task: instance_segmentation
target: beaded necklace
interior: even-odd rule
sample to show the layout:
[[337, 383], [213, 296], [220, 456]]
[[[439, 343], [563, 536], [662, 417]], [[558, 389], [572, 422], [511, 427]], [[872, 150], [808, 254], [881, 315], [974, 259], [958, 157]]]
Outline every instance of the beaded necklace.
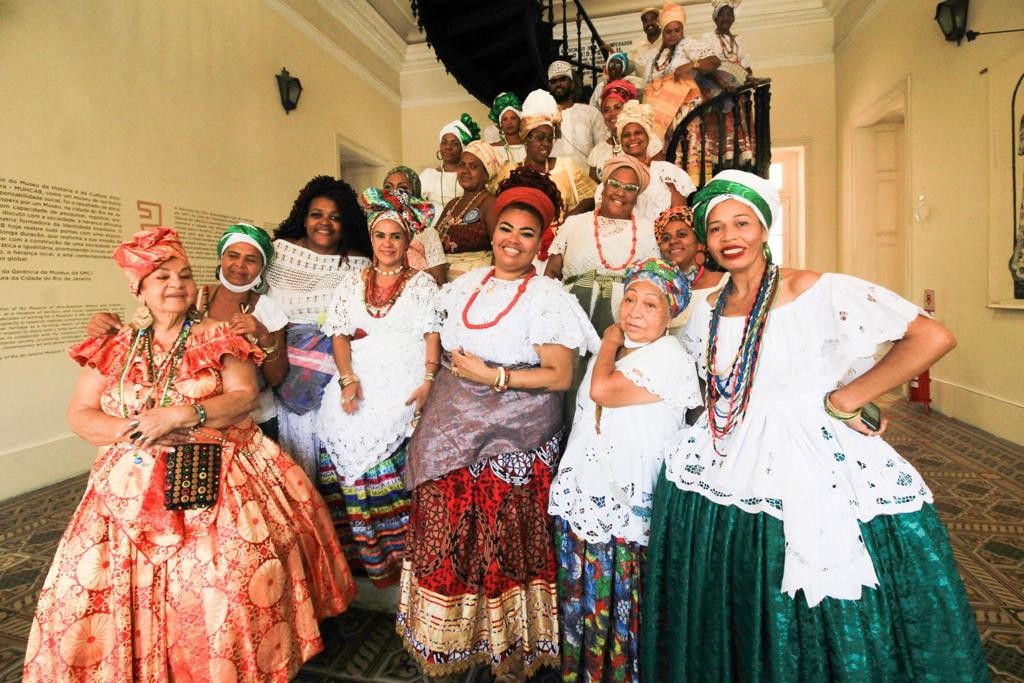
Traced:
[[[711, 317], [706, 360], [707, 368], [705, 398], [705, 403], [708, 408], [708, 421], [715, 452], [723, 458], [726, 454], [719, 450], [719, 442], [731, 433], [742, 420], [748, 407], [754, 377], [769, 313], [778, 294], [779, 280], [779, 266], [768, 264], [765, 269], [754, 301], [745, 321], [742, 337], [737, 351], [726, 373], [719, 373], [716, 359], [719, 324], [726, 301], [733, 291], [734, 283], [731, 278], [723, 289]], [[725, 410], [718, 404], [726, 398], [728, 402]]]
[[633, 261], [636, 251], [638, 231], [634, 214], [631, 214], [631, 220], [632, 238], [630, 252], [625, 262], [620, 266], [615, 266], [608, 263], [605, 259], [599, 233], [598, 211], [595, 209], [593, 222], [594, 230], [594, 237], [597, 251], [601, 264], [607, 269], [612, 271], [623, 270]]
[[482, 189], [471, 195], [463, 195], [451, 211], [446, 214], [436, 227], [443, 243], [451, 226], [464, 224], [464, 219], [470, 218], [465, 224], [477, 223], [482, 217], [478, 208], [485, 198], [486, 189]]
[[[173, 382], [185, 349], [185, 343], [193, 323], [192, 318], [186, 318], [173, 344], [167, 353], [167, 359], [157, 367], [152, 349], [152, 328], [138, 330], [119, 378], [118, 397], [121, 415], [128, 418], [128, 409], [124, 399], [124, 383], [128, 373], [140, 349], [143, 351], [146, 362], [147, 378], [152, 384], [151, 393], [145, 404], [147, 409], [157, 406], [163, 407], [169, 404], [169, 388]], [[161, 377], [166, 377], [158, 404], [153, 399], [152, 392], [160, 383]]]
[[524, 293], [529, 282], [536, 274], [535, 270], [526, 275], [517, 289], [517, 293], [505, 309], [500, 312], [492, 321], [486, 323], [476, 324], [470, 323], [468, 319], [468, 312], [477, 298], [484, 285], [494, 276], [496, 269], [492, 268], [484, 277], [480, 283], [476, 288], [464, 307], [462, 314], [462, 322], [466, 328], [476, 330], [489, 328], [494, 326], [514, 308]]
[[393, 308], [401, 294], [412, 271], [403, 265], [400, 271], [401, 275], [392, 286], [384, 288], [378, 288], [376, 284], [376, 267], [369, 268], [364, 270], [362, 276], [364, 283], [363, 303], [367, 312], [371, 317], [379, 319], [385, 317]]

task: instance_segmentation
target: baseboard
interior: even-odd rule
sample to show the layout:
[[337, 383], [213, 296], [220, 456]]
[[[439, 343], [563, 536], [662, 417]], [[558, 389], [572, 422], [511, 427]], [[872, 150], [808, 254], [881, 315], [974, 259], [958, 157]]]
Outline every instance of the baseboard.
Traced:
[[0, 501], [73, 477], [88, 471], [97, 454], [97, 449], [73, 434], [60, 438], [0, 454], [0, 471], [3, 475], [0, 479]]
[[992, 434], [1024, 446], [1024, 404], [950, 381], [933, 377], [931, 381], [934, 406], [945, 415], [955, 418]]

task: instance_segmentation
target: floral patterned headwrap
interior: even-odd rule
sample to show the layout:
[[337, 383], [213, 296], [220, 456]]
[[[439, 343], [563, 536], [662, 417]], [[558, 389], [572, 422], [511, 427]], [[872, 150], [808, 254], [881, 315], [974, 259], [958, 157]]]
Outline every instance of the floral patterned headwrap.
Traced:
[[119, 245], [113, 253], [114, 262], [127, 274], [132, 295], [138, 295], [143, 280], [163, 263], [173, 258], [189, 261], [183, 245], [175, 230], [168, 227], [153, 227], [136, 232], [130, 240]]
[[644, 281], [652, 283], [666, 295], [670, 311], [670, 319], [676, 317], [689, 303], [691, 296], [690, 285], [684, 274], [667, 261], [659, 258], [648, 258], [633, 265], [627, 269], [624, 278], [624, 288], [628, 290], [633, 283], [639, 281]]
[[376, 222], [385, 219], [393, 220], [403, 226], [407, 231], [410, 240], [418, 233], [425, 229], [432, 222], [435, 210], [433, 204], [424, 200], [416, 198], [408, 198], [404, 192], [395, 193], [372, 187], [365, 190], [361, 197], [361, 203], [367, 216], [368, 229], [372, 230]]
[[680, 221], [684, 223], [688, 226], [692, 226], [693, 212], [689, 207], [683, 206], [670, 206], [659, 214], [654, 223], [654, 232], [656, 241], [660, 241], [663, 235], [667, 230], [669, 223], [676, 221]]

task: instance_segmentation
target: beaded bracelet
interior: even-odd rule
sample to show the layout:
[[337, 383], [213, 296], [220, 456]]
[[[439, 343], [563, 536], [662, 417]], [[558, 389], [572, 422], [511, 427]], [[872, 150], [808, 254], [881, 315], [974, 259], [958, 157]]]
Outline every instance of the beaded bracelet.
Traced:
[[841, 421], [848, 422], [856, 419], [861, 416], [862, 409], [860, 408], [852, 412], [844, 412], [837, 409], [830, 401], [830, 392], [824, 396], [824, 400], [823, 402], [826, 413], [830, 416]]
[[338, 378], [338, 382], [342, 389], [347, 387], [360, 381], [358, 377], [353, 374], [348, 375], [343, 375]]
[[207, 419], [207, 414], [205, 408], [201, 404], [197, 403], [192, 405], [196, 413], [196, 416], [198, 421], [196, 427], [203, 427]]

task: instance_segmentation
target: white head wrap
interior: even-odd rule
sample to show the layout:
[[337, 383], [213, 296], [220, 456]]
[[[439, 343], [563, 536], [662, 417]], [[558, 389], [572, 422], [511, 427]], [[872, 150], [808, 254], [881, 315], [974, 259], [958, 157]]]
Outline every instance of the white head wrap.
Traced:
[[[547, 74], [549, 81], [555, 78], [564, 76], [567, 77], [572, 78], [572, 65], [568, 62], [563, 60], [560, 60], [550, 63]], [[524, 111], [525, 109], [525, 102], [524, 104]]]
[[742, 0], [711, 0], [712, 12], [712, 21], [716, 18], [721, 9], [726, 6], [731, 7], [734, 11], [741, 4]]
[[[775, 185], [768, 180], [747, 172], [736, 170], [725, 170], [715, 175], [711, 182], [705, 188], [714, 191], [715, 187], [711, 184], [717, 181], [725, 181], [743, 185], [757, 193], [769, 209], [769, 215], [765, 215], [757, 205], [741, 195], [728, 192], [717, 194], [707, 202], [707, 208], [703, 215], [706, 219], [717, 204], [729, 199], [733, 199], [750, 207], [766, 229], [770, 230], [775, 222], [780, 218], [781, 204], [779, 193]], [[699, 193], [694, 199], [698, 204], [701, 199]]]
[[447, 124], [439, 130], [439, 142], [442, 140], [445, 134], [450, 134], [454, 135], [460, 145], [464, 147], [469, 141], [479, 138], [477, 134], [470, 130], [470, 128], [466, 125], [462, 119], [457, 119]]
[[537, 127], [546, 124], [556, 128], [561, 121], [561, 112], [555, 99], [547, 90], [538, 89], [531, 92], [524, 100], [521, 119], [521, 131], [524, 136]]

